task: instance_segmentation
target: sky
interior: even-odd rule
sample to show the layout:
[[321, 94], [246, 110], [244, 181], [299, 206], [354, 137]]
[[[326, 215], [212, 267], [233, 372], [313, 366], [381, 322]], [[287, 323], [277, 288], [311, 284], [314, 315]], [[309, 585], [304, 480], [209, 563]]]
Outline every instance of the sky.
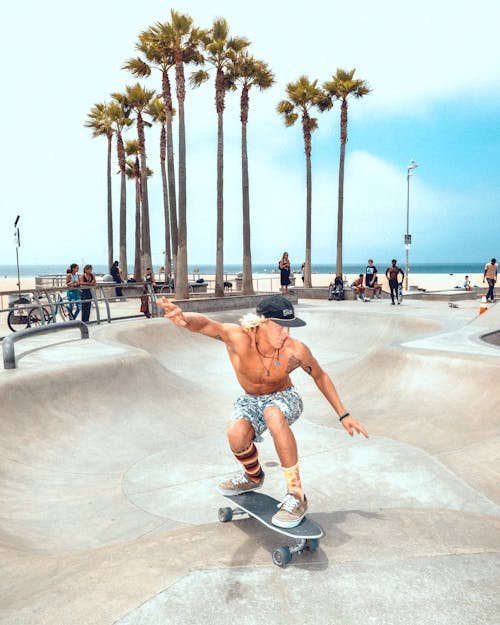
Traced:
[[[248, 37], [252, 54], [270, 65], [277, 82], [267, 92], [251, 91], [248, 129], [252, 239], [252, 258], [255, 263], [277, 262], [286, 249], [295, 268], [304, 261], [306, 196], [304, 148], [300, 124], [287, 129], [275, 110], [288, 84], [304, 74], [321, 85], [339, 69], [356, 69], [355, 77], [366, 80], [373, 92], [359, 100], [350, 100], [344, 195], [344, 262], [363, 262], [370, 257], [382, 265], [392, 258], [404, 259], [409, 164], [412, 159], [419, 165], [410, 179], [409, 230], [413, 237], [410, 258], [416, 262], [481, 262], [500, 255], [500, 3], [496, 0], [422, 0], [416, 4], [394, 0], [352, 0], [348, 3], [319, 0], [311, 5], [297, 0], [255, 0], [251, 3], [234, 0], [200, 0], [169, 2], [157, 0], [90, 0], [76, 5], [62, 0], [28, 0], [3, 6], [0, 33], [3, 85], [0, 109], [3, 143], [1, 154], [2, 191], [0, 203], [0, 264], [15, 264], [14, 221], [20, 215], [20, 264], [106, 263], [107, 256], [106, 183], [106, 139], [93, 137], [84, 124], [91, 107], [138, 80], [121, 68], [126, 59], [135, 56], [138, 33], [159, 21], [169, 21], [171, 9], [191, 15], [198, 26], [208, 28], [216, 17], [227, 18], [231, 35]], [[213, 79], [198, 89], [189, 89], [186, 95], [188, 264], [215, 263], [217, 123]], [[312, 263], [335, 263], [340, 109], [337, 103], [328, 113], [318, 113], [318, 127], [312, 138]], [[225, 209], [224, 262], [241, 263], [242, 244], [239, 94], [227, 94], [224, 121], [224, 203]], [[155, 173], [149, 185], [153, 265], [162, 265], [164, 249], [162, 191], [158, 156], [159, 130], [147, 130], [148, 165]], [[118, 258], [119, 174], [115, 153], [113, 163], [114, 243]], [[134, 188], [128, 187], [128, 259], [133, 262]], [[158, 72], [142, 84], [160, 90]], [[124, 138], [135, 139], [134, 129]]]

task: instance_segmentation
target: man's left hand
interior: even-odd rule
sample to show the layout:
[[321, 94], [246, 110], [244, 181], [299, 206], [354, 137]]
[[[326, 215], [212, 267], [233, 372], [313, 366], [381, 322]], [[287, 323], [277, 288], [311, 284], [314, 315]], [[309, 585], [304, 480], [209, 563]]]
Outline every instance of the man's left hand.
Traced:
[[341, 423], [347, 431], [352, 438], [354, 431], [355, 431], [359, 434], [363, 434], [366, 438], [370, 438], [367, 432], [361, 424], [355, 419], [351, 416], [348, 416], [343, 419]]

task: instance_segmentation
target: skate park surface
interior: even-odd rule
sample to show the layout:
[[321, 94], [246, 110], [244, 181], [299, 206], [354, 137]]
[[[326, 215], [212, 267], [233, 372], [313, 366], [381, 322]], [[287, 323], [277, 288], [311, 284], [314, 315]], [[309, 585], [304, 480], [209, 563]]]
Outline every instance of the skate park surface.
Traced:
[[[334, 381], [347, 408], [368, 430], [371, 438], [349, 437], [311, 379], [301, 369], [291, 376], [304, 398], [304, 413], [294, 427], [299, 447], [302, 479], [309, 501], [309, 514], [326, 532], [316, 552], [296, 555], [285, 569], [272, 564], [271, 550], [287, 541], [250, 518], [219, 523], [216, 510], [225, 503], [216, 490], [217, 483], [238, 470], [225, 441], [225, 429], [235, 397], [241, 393], [222, 343], [178, 328], [163, 319], [134, 320], [90, 328], [90, 339], [82, 341], [72, 332], [34, 337], [16, 344], [17, 369], [0, 371], [0, 623], [7, 625], [138, 625], [214, 623], [328, 625], [375, 624], [498, 625], [499, 607], [500, 496], [499, 479], [500, 347], [480, 337], [500, 330], [500, 307], [492, 307], [480, 317], [474, 300], [451, 309], [445, 302], [411, 301], [392, 307], [385, 300], [366, 303], [301, 300], [295, 310], [308, 324], [291, 332], [306, 343]], [[258, 448], [266, 476], [264, 491], [280, 499], [285, 483], [268, 433]], [[243, 310], [212, 315], [220, 320], [238, 322]]]

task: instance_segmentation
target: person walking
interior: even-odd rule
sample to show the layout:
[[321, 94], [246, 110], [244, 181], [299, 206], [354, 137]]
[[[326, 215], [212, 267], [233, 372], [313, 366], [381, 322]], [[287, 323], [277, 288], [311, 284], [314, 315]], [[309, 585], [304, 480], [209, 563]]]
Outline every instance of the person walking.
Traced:
[[495, 258], [492, 258], [490, 263], [486, 264], [483, 276], [483, 283], [487, 281], [488, 285], [488, 289], [486, 297], [487, 298], [487, 302], [494, 303], [495, 297], [494, 289], [497, 279], [498, 270], [498, 266]]
[[255, 443], [265, 430], [269, 429], [285, 478], [287, 492], [271, 522], [278, 527], [289, 528], [297, 526], [306, 513], [308, 505], [300, 477], [297, 444], [291, 426], [299, 417], [303, 408], [302, 398], [291, 382], [290, 373], [299, 368], [311, 376], [319, 390], [329, 402], [350, 437], [356, 432], [368, 438], [368, 434], [362, 425], [347, 412], [330, 377], [322, 368], [304, 343], [290, 336], [290, 328], [304, 326], [305, 322], [296, 316], [292, 302], [280, 295], [265, 296], [258, 304], [254, 314], [245, 315], [239, 324], [222, 323], [198, 313], [183, 312], [181, 308], [166, 298], [161, 298], [157, 303], [165, 312], [165, 317], [177, 326], [224, 342], [236, 376], [246, 394], [235, 400], [233, 415], [227, 429], [227, 437], [231, 451], [242, 466], [242, 473], [219, 484], [218, 490], [223, 494], [236, 495], [260, 488], [264, 481], [264, 472], [260, 464]]

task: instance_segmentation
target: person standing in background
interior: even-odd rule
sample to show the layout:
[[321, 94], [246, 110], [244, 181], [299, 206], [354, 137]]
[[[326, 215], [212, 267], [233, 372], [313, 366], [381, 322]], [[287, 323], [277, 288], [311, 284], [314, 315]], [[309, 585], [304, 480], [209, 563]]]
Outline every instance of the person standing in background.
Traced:
[[[119, 267], [119, 261], [115, 260], [111, 268], [110, 269], [110, 273], [113, 278], [114, 282], [119, 284], [123, 283], [122, 275], [122, 271]], [[123, 297], [122, 287], [116, 287], [115, 292], [117, 297]]]
[[[377, 290], [381, 290], [378, 286], [378, 271], [374, 263], [373, 259], [369, 259], [368, 262], [365, 273], [365, 286], [367, 290], [370, 289], [372, 290], [372, 298], [376, 297]], [[379, 292], [379, 297], [381, 297], [380, 294]]]
[[397, 266], [397, 260], [392, 258], [392, 262], [391, 266], [386, 268], [385, 274], [389, 282], [391, 301], [391, 305], [395, 305], [395, 295], [397, 299], [397, 294], [399, 286], [398, 275], [402, 274], [401, 285], [404, 279], [404, 273], [402, 269]]
[[92, 295], [91, 287], [94, 287], [96, 283], [95, 275], [92, 270], [92, 265], [88, 264], [84, 266], [84, 271], [80, 278], [80, 284], [82, 288], [81, 294], [82, 302], [82, 321], [87, 322], [89, 321], [90, 315]]
[[81, 298], [80, 291], [80, 277], [78, 273], [79, 269], [78, 264], [74, 263], [70, 265], [70, 267], [66, 274], [67, 293], [68, 307], [69, 314], [72, 320], [76, 319], [80, 312], [81, 307], [80, 302]]
[[492, 258], [490, 263], [485, 266], [483, 277], [483, 283], [487, 281], [489, 286], [488, 291], [486, 296], [487, 302], [494, 303], [495, 297], [494, 288], [497, 280], [498, 266], [495, 258]]
[[291, 268], [289, 259], [288, 252], [284, 252], [281, 260], [279, 261], [280, 277], [281, 292], [285, 294], [288, 293], [288, 287], [290, 284], [290, 276]]

